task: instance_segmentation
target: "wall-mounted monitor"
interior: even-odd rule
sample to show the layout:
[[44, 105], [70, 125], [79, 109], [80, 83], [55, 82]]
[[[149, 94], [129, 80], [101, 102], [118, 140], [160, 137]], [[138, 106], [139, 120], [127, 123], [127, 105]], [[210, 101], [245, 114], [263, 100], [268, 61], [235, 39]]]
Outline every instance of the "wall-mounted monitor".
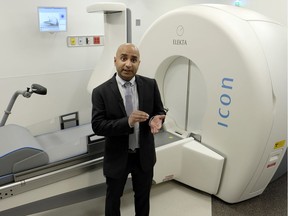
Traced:
[[39, 25], [40, 32], [56, 32], [67, 31], [67, 8], [65, 7], [38, 7], [38, 11]]

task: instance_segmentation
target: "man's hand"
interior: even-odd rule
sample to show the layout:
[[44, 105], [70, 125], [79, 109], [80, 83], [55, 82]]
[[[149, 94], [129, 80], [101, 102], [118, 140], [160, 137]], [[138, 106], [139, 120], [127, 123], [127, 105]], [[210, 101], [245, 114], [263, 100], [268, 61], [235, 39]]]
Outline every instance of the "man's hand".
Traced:
[[158, 115], [154, 116], [152, 120], [150, 122], [151, 133], [155, 134], [159, 132], [159, 131], [162, 127], [162, 123], [166, 116], [164, 115]]
[[128, 122], [131, 128], [132, 127], [133, 127], [135, 123], [139, 122], [143, 122], [149, 119], [149, 115], [146, 113], [142, 111], [136, 110], [137, 111], [133, 111], [129, 117]]

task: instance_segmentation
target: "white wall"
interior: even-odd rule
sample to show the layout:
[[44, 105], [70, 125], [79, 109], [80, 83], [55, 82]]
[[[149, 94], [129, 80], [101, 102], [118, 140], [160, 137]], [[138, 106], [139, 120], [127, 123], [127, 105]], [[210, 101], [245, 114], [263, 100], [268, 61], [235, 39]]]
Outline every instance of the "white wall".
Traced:
[[[98, 27], [95, 14], [88, 14], [86, 11], [86, 5], [89, 5], [88, 1], [55, 1], [50, 1], [47, 5], [47, 1], [35, 0], [22, 1], [10, 0], [0, 7], [1, 17], [0, 21], [1, 29], [1, 58], [2, 60], [0, 77], [22, 76], [38, 74], [44, 74], [54, 72], [76, 71], [94, 67], [95, 61], [94, 54], [101, 54], [93, 49], [71, 49], [66, 47], [66, 36], [71, 35], [84, 34], [103, 34], [103, 25]], [[49, 33], [40, 33], [38, 29], [38, 20], [37, 7], [42, 5], [47, 6], [68, 6], [68, 32], [51, 34]]]
[[[1, 111], [5, 109], [13, 93], [19, 89], [24, 89], [34, 83], [38, 83], [48, 88], [48, 95], [44, 96], [34, 95], [29, 99], [19, 96], [13, 109], [12, 114], [8, 119], [7, 124], [13, 123], [22, 125], [27, 127], [35, 134], [59, 129], [58, 116], [64, 114], [75, 111], [80, 111], [80, 123], [90, 122], [91, 109], [90, 96], [85, 90], [91, 73], [96, 64], [102, 64], [98, 61], [104, 47], [74, 48], [67, 48], [66, 43], [66, 37], [76, 35], [103, 35], [103, 15], [99, 13], [87, 14], [86, 7], [96, 2], [104, 2], [100, 0], [52, 0], [48, 1], [40, 0], [28, 0], [24, 1], [10, 0], [0, 6], [0, 18], [1, 32], [0, 39], [1, 43], [0, 56], [1, 60], [0, 69], [0, 118], [2, 118]], [[132, 42], [138, 45], [142, 36], [149, 26], [161, 15], [173, 9], [187, 5], [203, 3], [210, 3], [233, 4], [234, 0], [137, 0], [103, 1], [106, 2], [124, 2], [131, 11], [132, 19]], [[56, 34], [40, 33], [38, 27], [37, 6], [68, 6], [68, 31]], [[261, 13], [275, 20], [287, 25], [287, 4], [286, 0], [273, 1], [269, 0], [243, 0], [243, 6]], [[141, 20], [141, 26], [134, 25], [136, 18]]]

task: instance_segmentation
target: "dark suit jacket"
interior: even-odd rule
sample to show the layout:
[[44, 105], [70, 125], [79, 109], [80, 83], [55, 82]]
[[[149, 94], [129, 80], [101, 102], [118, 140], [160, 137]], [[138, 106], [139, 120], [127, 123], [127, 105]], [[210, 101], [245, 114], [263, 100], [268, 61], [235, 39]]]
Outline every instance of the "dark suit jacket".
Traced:
[[[92, 111], [92, 129], [96, 135], [105, 136], [105, 142], [104, 163], [103, 167], [105, 176], [113, 178], [117, 178], [122, 175], [127, 164], [129, 140], [129, 134], [134, 132], [133, 128], [130, 128], [128, 124], [128, 119], [122, 97], [118, 88], [115, 74], [112, 78], [94, 89], [92, 95], [92, 102], [93, 106]], [[149, 114], [149, 119], [156, 115], [165, 114], [157, 84], [155, 79], [152, 79], [138, 75], [136, 75], [136, 79], [139, 102], [139, 110], [143, 111]], [[154, 137], [150, 130], [149, 121], [148, 120], [139, 124], [140, 133], [139, 134], [139, 142], [140, 148], [139, 150], [141, 167], [145, 171], [152, 170], [156, 160], [156, 155], [155, 150]]]

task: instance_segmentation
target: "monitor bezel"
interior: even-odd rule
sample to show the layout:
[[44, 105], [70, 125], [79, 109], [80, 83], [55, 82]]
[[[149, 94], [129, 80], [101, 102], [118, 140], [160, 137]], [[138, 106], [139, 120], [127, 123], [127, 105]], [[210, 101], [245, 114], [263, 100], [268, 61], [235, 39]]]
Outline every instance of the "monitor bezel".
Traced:
[[[53, 6], [40, 6], [37, 8], [38, 16], [38, 28], [40, 32], [45, 32], [43, 33], [48, 32], [52, 33], [63, 32], [67, 32], [68, 28], [68, 9], [67, 7]], [[43, 28], [41, 26], [41, 22], [40, 22], [41, 20], [40, 19], [41, 9], [47, 9], [51, 10], [51, 12], [56, 9], [56, 10], [59, 9], [65, 10], [65, 15], [66, 13], [65, 20], [66, 24], [65, 26], [65, 30], [60, 29], [56, 30], [51, 29], [43, 30]]]

